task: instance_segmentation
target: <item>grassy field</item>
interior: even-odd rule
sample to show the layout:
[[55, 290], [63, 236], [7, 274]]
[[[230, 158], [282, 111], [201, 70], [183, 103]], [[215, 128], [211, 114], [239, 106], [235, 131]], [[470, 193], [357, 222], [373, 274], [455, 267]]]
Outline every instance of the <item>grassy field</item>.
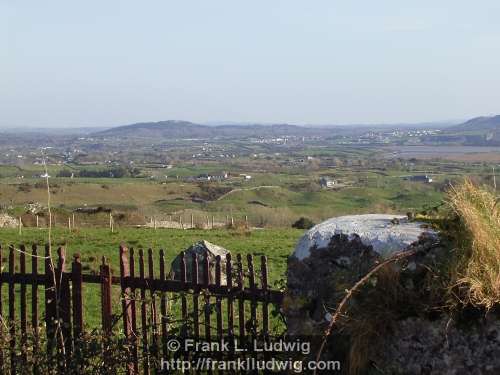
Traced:
[[[133, 248], [154, 248], [156, 276], [158, 272], [158, 252], [161, 247], [166, 251], [167, 270], [171, 269], [170, 264], [178, 253], [197, 241], [203, 239], [226, 248], [234, 255], [239, 253], [243, 255], [252, 254], [257, 258], [264, 254], [268, 257], [269, 280], [271, 286], [277, 287], [286, 270], [286, 259], [291, 254], [298, 239], [303, 231], [293, 229], [277, 230], [257, 230], [247, 233], [229, 230], [173, 230], [121, 229], [114, 233], [101, 229], [88, 229], [71, 231], [58, 229], [53, 232], [53, 246], [65, 246], [68, 260], [71, 261], [74, 253], [80, 253], [85, 273], [98, 273], [102, 256], [108, 257], [114, 274], [119, 275], [118, 248], [121, 241]], [[14, 230], [0, 229], [0, 242], [3, 248], [2, 257], [5, 273], [8, 257], [6, 247], [10, 244], [17, 246], [21, 244], [30, 245], [34, 243], [42, 245], [47, 241], [47, 230], [25, 229], [21, 236]], [[85, 322], [90, 327], [98, 326], [100, 322], [100, 295], [98, 287], [86, 285], [84, 290]], [[114, 288], [114, 306], [120, 306], [118, 288]], [[7, 289], [4, 285], [3, 297], [7, 296]], [[260, 264], [260, 260], [256, 258], [256, 265]], [[40, 264], [40, 272], [44, 268]], [[175, 311], [179, 307], [173, 306]], [[32, 269], [30, 264], [27, 269]]]
[[[449, 174], [435, 177], [436, 184], [425, 184], [403, 180], [404, 173], [369, 171], [357, 172], [339, 169], [329, 174], [340, 180], [339, 188], [332, 190], [321, 189], [319, 185], [319, 173], [311, 175], [293, 175], [271, 174], [267, 177], [256, 175], [253, 181], [243, 184], [240, 179], [232, 179], [219, 184], [215, 183], [210, 186], [234, 191], [221, 197], [204, 201], [192, 201], [192, 195], [203, 194], [198, 184], [174, 181], [162, 184], [158, 182], [145, 179], [75, 179], [51, 178], [51, 196], [53, 208], [70, 212], [76, 208], [86, 206], [105, 206], [116, 212], [134, 212], [143, 218], [134, 224], [142, 224], [151, 217], [165, 218], [171, 215], [185, 215], [184, 222], [189, 221], [189, 215], [194, 212], [201, 221], [207, 215], [216, 215], [219, 221], [227, 215], [233, 215], [240, 221], [247, 215], [252, 226], [288, 227], [301, 216], [306, 215], [316, 221], [339, 215], [357, 213], [384, 212], [405, 213], [412, 210], [418, 211], [440, 203], [443, 195], [439, 185], [449, 178], [454, 178]], [[7, 179], [0, 179], [0, 203], [13, 209], [11, 213], [16, 216], [25, 213], [25, 205], [31, 202], [38, 202], [46, 206], [47, 194], [43, 179], [33, 180], [13, 181]], [[82, 221], [91, 221], [89, 216]]]

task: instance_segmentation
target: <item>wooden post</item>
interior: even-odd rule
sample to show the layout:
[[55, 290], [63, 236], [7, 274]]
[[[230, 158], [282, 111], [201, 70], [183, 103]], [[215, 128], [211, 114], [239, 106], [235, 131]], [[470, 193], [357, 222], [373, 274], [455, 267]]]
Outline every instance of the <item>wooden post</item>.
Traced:
[[248, 228], [248, 217], [249, 216], [245, 215], [245, 224]]
[[182, 216], [183, 215], [179, 216], [179, 222], [182, 230], [183, 229], [184, 229], [183, 221], [182, 220]]
[[194, 216], [195, 215], [191, 214], [191, 229], [195, 228], [194, 227]]
[[492, 169], [493, 175], [493, 182], [494, 190], [496, 193], [497, 188], [496, 179], [495, 167], [493, 165]]
[[231, 227], [234, 227], [234, 218], [231, 214]]
[[38, 229], [39, 227], [39, 218], [38, 214], [34, 216], [36, 216], [36, 225]]
[[113, 218], [111, 213], [110, 211], [109, 218], [109, 226], [112, 234], [114, 232], [113, 223]]
[[157, 230], [157, 221], [155, 216], [153, 220], [154, 220], [154, 230]]
[[72, 228], [75, 229], [75, 215], [73, 212], [72, 217]]
[[23, 234], [22, 233], [22, 221], [21, 217], [19, 217], [18, 222], [19, 231], [19, 235]]
[[70, 232], [71, 230], [71, 217], [68, 217], [68, 228]]

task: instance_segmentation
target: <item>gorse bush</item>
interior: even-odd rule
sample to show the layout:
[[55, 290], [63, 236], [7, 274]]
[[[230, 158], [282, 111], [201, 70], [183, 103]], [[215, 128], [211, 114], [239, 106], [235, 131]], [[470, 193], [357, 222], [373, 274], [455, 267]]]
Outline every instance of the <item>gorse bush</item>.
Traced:
[[470, 303], [478, 307], [489, 309], [500, 302], [500, 208], [494, 194], [473, 184], [469, 179], [462, 184], [452, 188], [449, 192], [448, 200], [458, 226], [455, 234], [456, 238], [456, 250], [455, 279], [456, 283], [465, 293], [466, 303]]
[[311, 219], [304, 217], [299, 218], [296, 222], [292, 224], [292, 228], [301, 229], [308, 229], [312, 228], [315, 224], [314, 223]]

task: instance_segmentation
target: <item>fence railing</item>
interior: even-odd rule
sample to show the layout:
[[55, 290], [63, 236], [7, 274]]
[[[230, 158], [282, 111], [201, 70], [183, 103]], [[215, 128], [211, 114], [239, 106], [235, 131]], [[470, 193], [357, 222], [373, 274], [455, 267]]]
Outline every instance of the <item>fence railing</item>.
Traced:
[[[0, 367], [4, 371], [4, 363], [9, 362], [11, 373], [16, 373], [16, 366], [21, 366], [27, 360], [25, 348], [28, 342], [33, 343], [33, 350], [40, 350], [40, 315], [45, 324], [46, 346], [47, 355], [51, 356], [56, 349], [58, 353], [64, 353], [64, 361], [71, 361], [72, 356], [79, 350], [79, 343], [85, 335], [84, 290], [86, 285], [100, 286], [101, 330], [105, 337], [122, 335], [131, 353], [124, 365], [128, 374], [148, 373], [158, 365], [158, 357], [168, 357], [169, 351], [167, 340], [174, 335], [208, 341], [225, 337], [237, 337], [241, 340], [246, 337], [266, 339], [270, 335], [269, 308], [270, 304], [281, 305], [283, 293], [269, 288], [266, 256], [261, 256], [259, 270], [256, 269], [252, 255], [248, 255], [245, 264], [240, 254], [234, 260], [230, 253], [223, 260], [220, 256], [214, 257], [208, 253], [190, 255], [190, 260], [184, 252], [180, 253], [178, 274], [172, 279], [167, 271], [164, 249], [160, 249], [157, 269], [153, 249], [135, 251], [124, 246], [119, 247], [119, 275], [113, 275], [109, 262], [103, 257], [98, 274], [84, 274], [80, 254], [75, 254], [69, 268], [64, 247], [58, 247], [54, 262], [51, 257], [51, 249], [47, 244], [42, 255], [34, 244], [29, 251], [24, 245], [8, 247], [8, 258], [6, 272], [3, 264], [5, 249], [0, 246], [0, 318], [3, 325], [0, 329], [0, 335], [8, 336], [8, 362], [3, 348], [0, 352]], [[179, 317], [175, 316], [171, 305], [180, 301]], [[112, 305], [118, 294], [121, 305]], [[2, 294], [4, 285], [8, 286], [8, 296]], [[8, 303], [8, 314], [4, 315], [4, 303]], [[31, 270], [27, 270], [28, 258], [31, 264]], [[44, 272], [39, 272], [42, 260]], [[28, 310], [32, 314], [28, 322]]]

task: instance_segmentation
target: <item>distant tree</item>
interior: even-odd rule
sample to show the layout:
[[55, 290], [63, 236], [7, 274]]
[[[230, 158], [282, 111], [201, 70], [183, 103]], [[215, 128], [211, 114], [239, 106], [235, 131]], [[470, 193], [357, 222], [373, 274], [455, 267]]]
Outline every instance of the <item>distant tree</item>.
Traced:
[[302, 217], [296, 221], [296, 222], [292, 224], [292, 227], [298, 229], [308, 229], [312, 228], [315, 224], [311, 219], [303, 217]]

